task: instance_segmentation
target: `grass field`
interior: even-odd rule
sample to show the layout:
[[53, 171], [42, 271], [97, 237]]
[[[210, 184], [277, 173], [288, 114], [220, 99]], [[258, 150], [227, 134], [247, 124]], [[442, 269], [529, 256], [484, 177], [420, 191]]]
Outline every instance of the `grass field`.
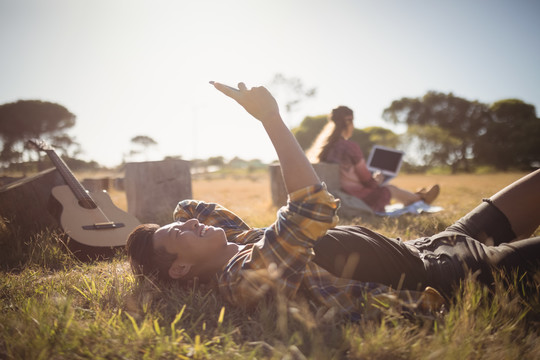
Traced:
[[[471, 280], [464, 283], [462, 290], [446, 312], [429, 317], [403, 316], [391, 308], [384, 310], [381, 318], [354, 323], [308, 311], [301, 303], [263, 302], [253, 312], [227, 306], [209, 287], [197, 286], [187, 290], [176, 287], [163, 288], [149, 282], [138, 284], [134, 280], [122, 253], [109, 262], [81, 263], [63, 250], [56, 233], [47, 231], [37, 234], [27, 234], [1, 222], [0, 239], [2, 266], [0, 277], [0, 358], [5, 359], [533, 359], [540, 358], [540, 293], [535, 280], [532, 294], [522, 295], [523, 284], [512, 278], [498, 281], [495, 292], [489, 292]], [[392, 183], [408, 189], [439, 183], [443, 191], [435, 203], [446, 210], [436, 214], [392, 219], [376, 217], [344, 219], [340, 222], [362, 224], [390, 236], [400, 236], [405, 240], [432, 233], [447, 226], [478, 204], [481, 198], [489, 196], [523, 174], [512, 173], [489, 175], [402, 175]], [[274, 220], [277, 209], [271, 205], [269, 178], [265, 174], [247, 176], [207, 177], [193, 180], [193, 198], [222, 203], [255, 227], [268, 225]], [[110, 195], [119, 208], [127, 208], [124, 193], [112, 191]], [[17, 265], [6, 268], [7, 263]]]

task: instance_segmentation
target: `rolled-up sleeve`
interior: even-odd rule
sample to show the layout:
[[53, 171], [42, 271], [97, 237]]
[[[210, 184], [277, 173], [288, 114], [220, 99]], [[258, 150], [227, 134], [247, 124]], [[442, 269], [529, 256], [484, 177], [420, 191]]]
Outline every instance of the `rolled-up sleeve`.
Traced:
[[302, 189], [290, 194], [288, 203], [278, 211], [276, 222], [266, 229], [263, 236], [260, 240], [243, 251], [228, 264], [219, 278], [220, 291], [230, 302], [241, 305], [251, 305], [269, 290], [279, 291], [289, 297], [295, 296], [302, 281], [307, 264], [314, 257], [313, 246], [315, 241], [325, 234], [327, 230], [335, 226], [338, 220], [336, 213], [340, 203], [326, 189], [325, 184], [319, 184]]
[[186, 221], [193, 218], [197, 219], [203, 224], [222, 228], [225, 232], [228, 241], [239, 243], [243, 243], [251, 241], [256, 235], [256, 233], [263, 230], [250, 228], [242, 219], [233, 212], [226, 208], [216, 203], [208, 203], [203, 201], [188, 199], [179, 202], [174, 212], [174, 220], [179, 221]]

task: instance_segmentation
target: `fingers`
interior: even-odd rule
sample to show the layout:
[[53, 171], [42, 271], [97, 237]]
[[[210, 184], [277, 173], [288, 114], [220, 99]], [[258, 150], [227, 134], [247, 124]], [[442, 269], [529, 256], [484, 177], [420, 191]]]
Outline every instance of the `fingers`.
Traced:
[[235, 89], [226, 85], [216, 82], [210, 82], [215, 88], [241, 105], [244, 109], [258, 120], [263, 121], [272, 118], [280, 118], [279, 113], [279, 109], [276, 101], [274, 98], [266, 88], [261, 86], [248, 89], [243, 82], [238, 83], [238, 89]]
[[230, 95], [232, 94], [248, 91], [247, 87], [246, 87], [245, 83], [241, 82], [238, 83], [238, 89], [218, 82], [213, 81], [209, 81], [210, 84], [214, 85], [214, 87], [223, 93], [229, 96], [233, 97], [235, 97]]
[[[240, 93], [239, 89], [234, 88], [230, 86], [213, 81], [208, 82], [211, 84], [218, 90], [224, 94], [236, 100], [236, 96], [234, 95], [238, 95]], [[245, 91], [245, 86], [242, 82], [241, 84], [242, 84], [244, 89]]]

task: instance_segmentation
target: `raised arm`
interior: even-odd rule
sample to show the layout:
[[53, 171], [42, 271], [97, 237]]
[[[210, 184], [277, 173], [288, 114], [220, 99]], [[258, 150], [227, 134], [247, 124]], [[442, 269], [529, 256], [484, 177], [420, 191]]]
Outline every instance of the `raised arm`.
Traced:
[[238, 102], [245, 110], [262, 123], [275, 149], [279, 159], [284, 180], [288, 193], [291, 193], [311, 185], [318, 184], [320, 181], [314, 170], [297, 141], [284, 123], [279, 112], [279, 108], [275, 99], [265, 87], [255, 87], [248, 90], [244, 83], [238, 83], [239, 90], [233, 89], [225, 85], [218, 83], [213, 83], [216, 89]]

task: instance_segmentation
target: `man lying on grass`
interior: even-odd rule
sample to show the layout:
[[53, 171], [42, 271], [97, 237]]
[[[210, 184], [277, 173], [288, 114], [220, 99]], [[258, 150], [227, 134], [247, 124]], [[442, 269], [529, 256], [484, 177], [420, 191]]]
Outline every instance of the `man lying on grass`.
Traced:
[[263, 125], [278, 155], [289, 198], [287, 205], [279, 210], [276, 221], [265, 229], [251, 228], [232, 212], [216, 204], [192, 200], [181, 201], [174, 212], [175, 222], [164, 226], [145, 224], [135, 229], [128, 239], [127, 248], [133, 271], [137, 275], [189, 282], [196, 277], [206, 282], [215, 280], [221, 294], [232, 304], [243, 306], [255, 305], [271, 288], [291, 299], [302, 293], [315, 303], [359, 319], [373, 301], [394, 299], [410, 310], [436, 310], [445, 302], [441, 294], [450, 298], [458, 283], [471, 271], [483, 284], [492, 285], [494, 269], [527, 271], [532, 269], [540, 257], [540, 237], [514, 241], [530, 237], [540, 222], [540, 170], [532, 173], [494, 195], [446, 230], [433, 236], [405, 242], [378, 234], [360, 226], [336, 226], [339, 201], [333, 198], [321, 183], [297, 142], [282, 120], [275, 99], [263, 86], [248, 90], [242, 82], [237, 90], [215, 82], [215, 88], [235, 100]]

